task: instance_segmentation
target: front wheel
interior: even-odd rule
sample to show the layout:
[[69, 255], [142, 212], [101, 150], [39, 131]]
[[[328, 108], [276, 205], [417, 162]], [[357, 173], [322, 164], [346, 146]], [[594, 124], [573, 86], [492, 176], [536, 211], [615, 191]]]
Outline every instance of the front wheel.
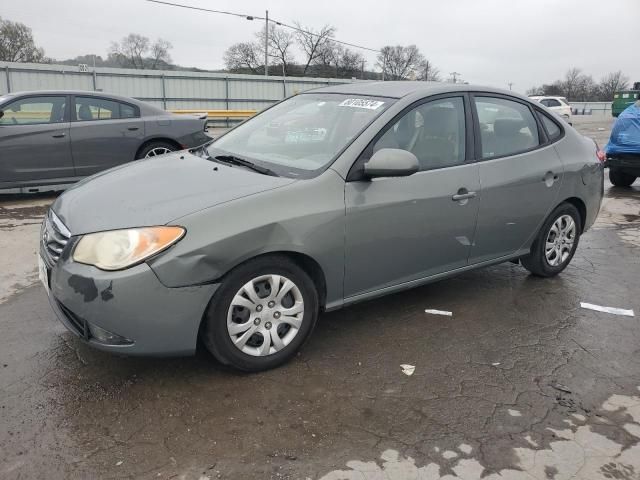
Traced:
[[267, 256], [249, 261], [233, 270], [227, 275], [211, 300], [204, 317], [201, 335], [204, 344], [218, 361], [244, 371], [252, 372], [266, 370], [281, 365], [291, 358], [312, 332], [318, 316], [318, 295], [314, 283], [305, 271], [287, 257], [277, 256]]
[[550, 277], [558, 274], [565, 269], [573, 257], [578, 245], [581, 229], [581, 218], [576, 207], [568, 203], [563, 203], [554, 210], [544, 223], [533, 244], [529, 255], [521, 259], [522, 265], [534, 275], [542, 277]]
[[614, 186], [624, 187], [628, 187], [632, 185], [636, 179], [636, 176], [618, 171], [618, 170], [609, 169], [609, 178], [611, 182]]

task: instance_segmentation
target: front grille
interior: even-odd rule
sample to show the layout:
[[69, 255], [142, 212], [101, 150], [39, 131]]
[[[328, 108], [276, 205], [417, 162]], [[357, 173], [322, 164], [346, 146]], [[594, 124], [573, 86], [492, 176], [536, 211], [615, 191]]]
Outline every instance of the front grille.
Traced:
[[45, 259], [51, 268], [56, 264], [68, 242], [71, 236], [70, 232], [67, 228], [52, 210], [49, 210], [43, 222], [41, 230], [41, 246], [46, 258]]

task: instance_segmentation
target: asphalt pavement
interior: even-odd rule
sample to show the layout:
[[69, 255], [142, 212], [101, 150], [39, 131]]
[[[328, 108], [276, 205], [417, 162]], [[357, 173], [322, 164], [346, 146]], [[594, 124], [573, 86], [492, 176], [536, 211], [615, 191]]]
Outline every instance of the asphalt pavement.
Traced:
[[[560, 276], [550, 279], [533, 278], [519, 265], [507, 263], [323, 315], [310, 341], [291, 363], [266, 373], [247, 375], [225, 369], [202, 350], [193, 358], [126, 358], [95, 351], [80, 343], [54, 318], [35, 270], [39, 222], [53, 196], [0, 198], [0, 479], [178, 478], [183, 479], [440, 479], [640, 479], [640, 183], [627, 190], [606, 185], [606, 197], [596, 225], [582, 237], [574, 261]], [[581, 308], [581, 302], [633, 310], [636, 316], [623, 316]], [[577, 125], [607, 137], [610, 121], [601, 126], [596, 121]], [[425, 313], [426, 309], [450, 311], [452, 316]], [[402, 372], [404, 364], [416, 367], [411, 376]]]

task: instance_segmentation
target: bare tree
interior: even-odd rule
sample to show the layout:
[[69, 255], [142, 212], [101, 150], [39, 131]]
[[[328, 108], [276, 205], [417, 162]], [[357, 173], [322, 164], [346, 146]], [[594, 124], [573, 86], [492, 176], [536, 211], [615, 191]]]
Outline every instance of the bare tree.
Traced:
[[580, 87], [582, 73], [581, 69], [573, 67], [566, 73], [565, 78], [563, 82], [563, 87], [564, 93], [568, 100], [575, 100], [576, 94]]
[[441, 81], [440, 70], [429, 60], [425, 59], [418, 67], [418, 74], [417, 76], [418, 80], [429, 81], [434, 81], [436, 82]]
[[384, 46], [377, 58], [378, 61], [377, 66], [381, 68], [385, 77], [394, 80], [405, 80], [415, 75], [419, 68], [425, 61], [424, 57], [415, 45], [403, 46]]
[[260, 49], [256, 42], [241, 42], [233, 45], [226, 50], [224, 54], [224, 60], [227, 70], [236, 71], [249, 69], [253, 74], [258, 74], [260, 67], [263, 67], [261, 60]]
[[169, 41], [159, 38], [150, 46], [150, 69], [157, 69], [161, 65], [167, 65], [171, 63], [171, 59], [169, 51], [173, 46]]
[[618, 71], [607, 74], [600, 82], [599, 86], [601, 99], [607, 101], [613, 100], [614, 94], [616, 91], [628, 89], [629, 83], [629, 78], [623, 75], [622, 71]]
[[120, 66], [129, 68], [140, 69], [148, 68], [153, 69], [166, 66], [171, 60], [169, 51], [172, 47], [171, 43], [166, 40], [159, 38], [153, 43], [150, 42], [149, 38], [138, 34], [131, 33], [119, 42], [112, 42], [109, 51], [109, 59], [117, 61]]
[[296, 25], [299, 30], [296, 33], [296, 38], [299, 46], [306, 58], [302, 74], [306, 75], [309, 66], [315, 63], [318, 58], [326, 48], [325, 48], [331, 41], [335, 33], [335, 28], [329, 25], [325, 25], [318, 31], [304, 27], [297, 22]]
[[147, 37], [137, 34], [131, 33], [119, 42], [112, 42], [109, 52], [109, 55], [120, 61], [121, 66], [138, 69], [144, 69], [144, 57], [149, 48], [149, 40]]
[[337, 76], [342, 77], [353, 77], [363, 70], [364, 59], [363, 55], [347, 48], [339, 48], [335, 61], [336, 66]]
[[45, 60], [44, 49], [36, 47], [33, 37], [31, 29], [24, 24], [17, 22], [13, 22], [0, 18], [0, 60], [12, 62], [41, 62]]
[[[268, 56], [274, 58], [282, 66], [285, 76], [288, 71], [287, 67], [294, 61], [292, 50], [295, 42], [295, 38], [293, 34], [283, 28], [273, 25], [269, 26], [269, 32], [267, 44], [267, 52]], [[265, 28], [257, 34], [262, 54], [264, 54], [265, 34]]]

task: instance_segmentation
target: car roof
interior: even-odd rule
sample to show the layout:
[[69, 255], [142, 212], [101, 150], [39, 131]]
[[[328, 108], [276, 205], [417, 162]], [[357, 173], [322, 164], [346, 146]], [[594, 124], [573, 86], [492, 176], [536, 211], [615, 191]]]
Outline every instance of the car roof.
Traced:
[[551, 96], [543, 95], [541, 96], [530, 96], [529, 98], [536, 100], [543, 99], [563, 99], [566, 97], [560, 96]]
[[509, 95], [520, 98], [529, 98], [511, 91], [483, 86], [442, 82], [410, 81], [376, 81], [372, 82], [355, 82], [329, 86], [301, 92], [301, 94], [310, 93], [335, 93], [385, 97], [398, 99], [409, 95], [421, 93], [425, 95], [433, 95], [443, 93], [473, 91], [487, 93], [496, 93]]
[[133, 98], [106, 92], [86, 90], [35, 90], [33, 91], [26, 91], [12, 92], [0, 95], [0, 97], [8, 99], [24, 96], [43, 95], [67, 95], [88, 96], [92, 96], [109, 99], [116, 101], [120, 101], [136, 105], [140, 108], [144, 115], [167, 114], [165, 110], [143, 101]]
[[16, 97], [30, 95], [66, 95], [89, 96], [94, 96], [114, 99], [115, 100], [120, 100], [125, 102], [138, 104], [145, 103], [136, 99], [106, 92], [86, 90], [35, 90], [33, 91], [26, 91], [12, 92], [0, 95], [3, 97]]

